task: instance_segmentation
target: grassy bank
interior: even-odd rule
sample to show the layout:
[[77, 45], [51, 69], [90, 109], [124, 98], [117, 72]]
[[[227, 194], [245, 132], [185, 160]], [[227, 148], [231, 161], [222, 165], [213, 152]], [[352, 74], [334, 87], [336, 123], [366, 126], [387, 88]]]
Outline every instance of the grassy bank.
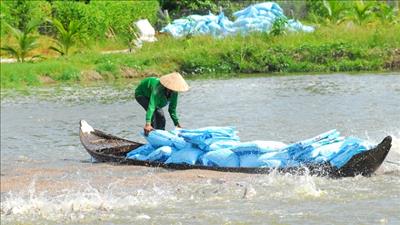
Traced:
[[51, 83], [66, 82], [83, 82], [97, 80], [111, 80], [159, 75], [173, 71], [179, 71], [187, 75], [194, 76], [198, 74], [212, 74], [221, 75], [240, 73], [275, 73], [284, 74], [288, 73], [329, 72], [376, 71], [400, 71], [400, 24], [392, 25], [370, 24], [362, 27], [349, 24], [337, 25], [318, 28], [315, 33], [294, 33], [275, 37], [260, 33], [244, 36], [229, 37], [222, 39], [215, 39], [211, 37], [196, 37], [177, 39], [166, 36], [160, 36], [158, 42], [145, 44], [142, 48], [131, 54], [118, 54], [82, 53], [70, 56], [66, 58], [62, 57], [27, 63], [1, 64], [1, 88], [13, 88]]

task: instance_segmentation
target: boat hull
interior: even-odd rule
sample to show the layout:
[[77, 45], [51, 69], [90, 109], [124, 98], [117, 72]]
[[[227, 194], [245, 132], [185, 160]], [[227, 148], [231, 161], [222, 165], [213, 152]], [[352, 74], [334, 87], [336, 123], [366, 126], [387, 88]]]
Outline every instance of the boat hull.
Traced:
[[83, 131], [81, 121], [80, 138], [82, 144], [86, 150], [96, 161], [100, 162], [113, 163], [127, 165], [145, 166], [152, 167], [160, 167], [168, 169], [183, 170], [194, 169], [244, 173], [267, 174], [273, 172], [301, 175], [307, 174], [311, 175], [335, 177], [350, 177], [358, 175], [369, 176], [373, 174], [378, 169], [385, 159], [391, 147], [392, 138], [389, 136], [385, 137], [381, 143], [374, 148], [370, 150], [362, 152], [353, 156], [344, 166], [339, 169], [332, 167], [329, 163], [321, 164], [305, 164], [299, 167], [275, 168], [271, 168], [265, 167], [261, 168], [257, 167], [215, 167], [199, 165], [177, 164], [167, 164], [160, 162], [147, 161], [131, 159], [125, 157], [127, 153], [143, 145], [142, 143], [131, 141], [111, 135], [95, 129], [91, 131]]

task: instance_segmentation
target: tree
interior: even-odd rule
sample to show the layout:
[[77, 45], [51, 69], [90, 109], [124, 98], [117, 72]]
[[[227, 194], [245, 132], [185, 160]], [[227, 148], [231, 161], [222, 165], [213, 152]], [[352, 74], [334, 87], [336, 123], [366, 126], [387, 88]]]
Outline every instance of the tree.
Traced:
[[61, 54], [62, 55], [68, 55], [71, 47], [75, 45], [77, 43], [79, 34], [80, 32], [81, 25], [77, 21], [73, 20], [70, 21], [67, 27], [64, 27], [59, 20], [55, 19], [54, 18], [51, 22], [55, 27], [57, 29], [57, 33], [58, 33], [56, 38], [55, 41], [56, 46], [51, 46], [50, 49], [55, 51]]
[[351, 9], [352, 9], [349, 13], [348, 19], [349, 19], [360, 25], [364, 24], [369, 19], [372, 14], [372, 10], [373, 2], [364, 2], [363, 0], [359, 0], [354, 2]]
[[396, 22], [396, 12], [395, 7], [392, 6], [384, 2], [380, 2], [375, 8], [376, 11], [375, 14], [381, 21], [382, 23], [389, 22], [387, 23], [392, 23]]
[[327, 20], [332, 23], [340, 23], [343, 19], [343, 17], [346, 12], [346, 8], [345, 3], [336, 0], [334, 1], [323, 0], [323, 5], [327, 13]]
[[129, 26], [121, 33], [122, 38], [124, 42], [128, 47], [129, 48], [129, 52], [131, 52], [135, 45], [141, 45], [141, 42], [138, 40], [137, 29], [136, 25], [133, 24]]
[[[18, 62], [25, 62], [25, 59], [28, 53], [32, 50], [37, 47], [37, 40], [38, 36], [35, 36], [31, 34], [35, 31], [39, 24], [37, 21], [36, 21], [31, 20], [33, 21], [31, 21], [25, 25], [25, 29], [23, 31], [8, 24], [6, 24], [10, 30], [12, 35], [17, 41], [17, 46], [6, 45], [0, 49], [3, 50], [7, 52], [11, 55], [16, 58]], [[33, 56], [36, 57], [38, 56]]]
[[11, 1], [10, 10], [11, 16], [16, 19], [12, 23], [16, 28], [22, 31], [24, 31], [25, 30], [30, 18], [31, 18], [32, 10], [31, 2], [24, 0], [16, 0], [12, 2]]

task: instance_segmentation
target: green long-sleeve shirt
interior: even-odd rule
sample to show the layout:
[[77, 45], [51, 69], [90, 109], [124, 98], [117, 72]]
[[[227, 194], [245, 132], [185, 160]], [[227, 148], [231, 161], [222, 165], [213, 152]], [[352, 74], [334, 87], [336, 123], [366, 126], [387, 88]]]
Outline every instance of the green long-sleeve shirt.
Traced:
[[172, 120], [173, 120], [175, 126], [179, 124], [179, 120], [176, 111], [178, 96], [178, 92], [172, 92], [169, 98], [167, 98], [165, 92], [166, 88], [161, 84], [158, 78], [154, 77], [150, 77], [142, 80], [135, 90], [135, 97], [139, 96], [143, 96], [149, 98], [149, 103], [148, 108], [146, 114], [146, 123], [151, 123], [151, 120], [156, 109], [164, 107], [169, 103], [169, 108], [168, 110]]

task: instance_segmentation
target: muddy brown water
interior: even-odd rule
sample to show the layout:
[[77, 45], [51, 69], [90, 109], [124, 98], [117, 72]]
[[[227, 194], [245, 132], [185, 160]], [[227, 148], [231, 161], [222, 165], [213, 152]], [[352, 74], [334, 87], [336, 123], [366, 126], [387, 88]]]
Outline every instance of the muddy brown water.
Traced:
[[[188, 128], [197, 128], [207, 126], [236, 126], [242, 140], [280, 140], [288, 143], [307, 138], [331, 129], [336, 128], [346, 136], [352, 135], [378, 143], [385, 135], [392, 135], [394, 139], [392, 149], [386, 161], [374, 176], [337, 179], [320, 177], [271, 174], [267, 175], [255, 175], [196, 170], [176, 171], [154, 168], [100, 164], [92, 164], [88, 155], [79, 142], [78, 129], [80, 119], [85, 119], [96, 128], [131, 140], [144, 141], [139, 132], [143, 126], [145, 113], [133, 99], [133, 86], [119, 87], [108, 85], [87, 87], [77, 86], [36, 88], [29, 90], [30, 95], [2, 89], [1, 112], [1, 224], [271, 224], [400, 224], [400, 74], [375, 75], [371, 74], [355, 75], [327, 75], [267, 77], [221, 80], [190, 80], [191, 91], [180, 96], [178, 109], [182, 125]], [[172, 127], [168, 116], [168, 129]]]

